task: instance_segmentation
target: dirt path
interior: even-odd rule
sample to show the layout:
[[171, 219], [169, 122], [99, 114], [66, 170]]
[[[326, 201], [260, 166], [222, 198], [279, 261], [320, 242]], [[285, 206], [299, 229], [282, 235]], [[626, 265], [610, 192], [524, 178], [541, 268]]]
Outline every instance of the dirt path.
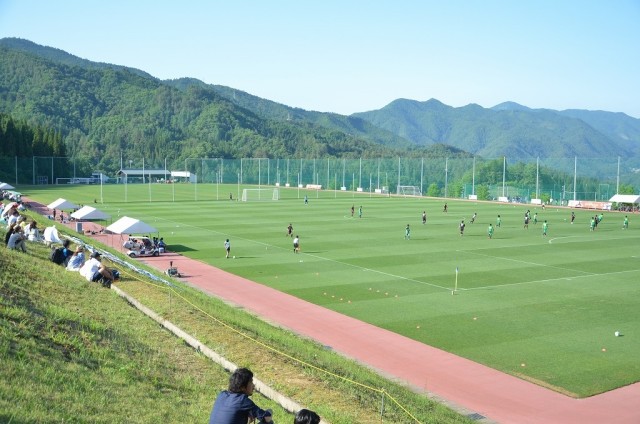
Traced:
[[[447, 403], [469, 413], [476, 413], [498, 423], [537, 424], [599, 424], [603, 423], [640, 424], [640, 408], [634, 403], [640, 399], [640, 383], [635, 384], [585, 399], [574, 399], [479, 364], [352, 318], [348, 317], [202, 263], [173, 253], [167, 253], [157, 257], [147, 257], [140, 260], [162, 271], [168, 269], [170, 260], [185, 275], [184, 282], [204, 292], [243, 307], [270, 322], [315, 340], [392, 378], [404, 381], [418, 388], [426, 390]], [[119, 235], [96, 235], [91, 236], [105, 244], [120, 250], [121, 239]], [[84, 229], [96, 230], [95, 224], [83, 223]], [[70, 222], [69, 227], [75, 230], [75, 224]]]

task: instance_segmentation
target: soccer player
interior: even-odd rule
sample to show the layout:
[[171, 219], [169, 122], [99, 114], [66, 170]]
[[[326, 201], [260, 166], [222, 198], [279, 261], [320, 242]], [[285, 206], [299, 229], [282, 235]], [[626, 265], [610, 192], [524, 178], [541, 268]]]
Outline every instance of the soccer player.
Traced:
[[628, 216], [625, 215], [625, 217], [623, 223], [623, 229], [628, 229], [628, 225], [629, 221], [628, 220]]
[[287, 228], [287, 231], [286, 236], [291, 237], [293, 237], [293, 228], [291, 223], [290, 223]]
[[471, 219], [471, 223], [473, 224], [474, 223], [477, 216], [477, 214], [475, 211]]
[[575, 214], [572, 210], [571, 215], [571, 224], [573, 224], [575, 219]]
[[590, 226], [590, 231], [594, 231], [596, 227], [596, 220], [593, 216], [591, 219]]
[[543, 232], [542, 235], [546, 237], [547, 235], [548, 225], [547, 220], [544, 220], [542, 228]]
[[409, 224], [407, 224], [405, 230], [405, 239], [408, 240], [410, 239], [410, 228]]
[[537, 224], [538, 219], [537, 218], [537, 212], [535, 212], [533, 217], [533, 221], [534, 225]]
[[230, 244], [230, 240], [228, 239], [226, 239], [225, 243], [224, 241], [224, 246], [226, 253], [226, 258], [229, 258], [231, 246]]
[[355, 208], [354, 205], [352, 205], [351, 210], [351, 217], [355, 216], [354, 215]]
[[447, 203], [445, 203], [443, 208], [443, 212], [446, 212], [444, 213], [448, 212], [448, 208]]
[[488, 230], [486, 231], [488, 231], [488, 235], [489, 239], [492, 239], [493, 234], [494, 230], [494, 226], [493, 228], [492, 224], [489, 224]]
[[527, 229], [528, 229], [529, 221], [529, 215], [527, 214], [525, 214], [524, 223], [524, 228]]
[[501, 227], [501, 217], [502, 216], [498, 215], [496, 221], [496, 227]]
[[300, 249], [300, 240], [298, 235], [297, 234], [293, 240], [293, 249], [294, 253], [299, 253]]
[[362, 218], [362, 206], [360, 206], [358, 210], [359, 218]]
[[465, 224], [463, 219], [459, 225], [460, 236], [463, 236], [464, 231], [465, 227]]
[[423, 225], [426, 224], [426, 211], [423, 211], [422, 216], [422, 223]]

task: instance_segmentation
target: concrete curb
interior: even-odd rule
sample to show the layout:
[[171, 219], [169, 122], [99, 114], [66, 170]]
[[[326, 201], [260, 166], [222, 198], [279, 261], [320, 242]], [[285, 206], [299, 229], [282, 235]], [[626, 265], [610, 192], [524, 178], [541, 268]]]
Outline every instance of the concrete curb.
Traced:
[[[181, 329], [171, 322], [163, 318], [158, 314], [125, 292], [112, 284], [111, 289], [133, 306], [162, 326], [179, 338], [185, 341], [187, 344], [203, 354], [214, 362], [220, 365], [227, 371], [232, 372], [236, 370], [238, 366], [215, 352], [197, 339]], [[295, 413], [304, 407], [277, 391], [258, 379], [254, 378], [255, 389], [267, 398], [276, 402], [289, 412]], [[321, 423], [330, 424], [322, 419]]]

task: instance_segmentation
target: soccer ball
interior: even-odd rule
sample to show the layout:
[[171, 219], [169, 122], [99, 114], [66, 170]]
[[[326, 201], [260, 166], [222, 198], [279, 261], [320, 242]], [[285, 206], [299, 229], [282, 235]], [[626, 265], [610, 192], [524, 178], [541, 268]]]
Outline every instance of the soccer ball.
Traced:
[[237, 256], [233, 256], [233, 259], [237, 258], [235, 257]]
[[617, 337], [621, 336], [620, 335], [620, 332], [619, 331], [615, 331], [614, 335]]

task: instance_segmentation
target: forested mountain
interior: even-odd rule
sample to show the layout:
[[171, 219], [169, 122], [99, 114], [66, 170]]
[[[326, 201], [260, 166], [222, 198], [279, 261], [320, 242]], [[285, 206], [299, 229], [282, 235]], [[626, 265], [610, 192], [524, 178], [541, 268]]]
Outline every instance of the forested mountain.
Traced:
[[637, 156], [640, 152], [640, 120], [621, 114], [572, 110], [560, 112], [548, 109], [531, 109], [508, 101], [489, 110], [473, 104], [457, 108], [448, 106], [434, 99], [424, 102], [402, 99], [398, 99], [379, 110], [353, 114], [377, 126], [388, 130], [419, 145], [429, 145], [435, 143], [444, 143], [486, 157], [498, 157], [503, 156], [519, 158], [534, 157], [572, 157]]
[[[98, 168], [108, 171], [118, 170], [122, 158], [143, 158], [156, 166], [167, 157], [170, 165], [194, 157], [226, 158], [255, 157], [285, 158], [357, 157], [449, 157], [478, 155], [487, 158], [531, 159], [537, 157], [638, 157], [640, 152], [640, 120], [619, 113], [566, 110], [532, 109], [510, 102], [486, 109], [476, 105], [454, 108], [433, 99], [425, 102], [399, 99], [379, 110], [359, 113], [348, 116], [303, 110], [260, 98], [233, 88], [207, 84], [192, 78], [162, 81], [140, 70], [117, 65], [92, 62], [53, 48], [40, 46], [25, 40], [8, 38], [0, 40], [0, 112], [41, 131], [50, 131], [60, 137], [67, 153], [83, 171]], [[0, 156], [6, 156], [18, 151], [17, 147], [5, 145], [11, 140], [2, 139]]]
[[[316, 112], [292, 107], [261, 98], [233, 88], [219, 85], [207, 85], [219, 94], [236, 104], [253, 112], [265, 118], [283, 122], [300, 121], [309, 122], [319, 126], [347, 133], [375, 143], [398, 148], [407, 148], [416, 147], [413, 143], [388, 131], [375, 126], [363, 119], [353, 116], [348, 116], [331, 113]], [[202, 81], [191, 79], [183, 79], [166, 82], [184, 88], [192, 84], [204, 85]]]
[[[81, 165], [113, 171], [119, 169], [121, 157], [147, 158], [147, 164], [158, 163], [168, 157], [170, 163], [190, 157], [213, 157], [222, 158], [263, 157], [280, 158], [347, 157], [420, 156], [448, 150], [441, 145], [431, 150], [403, 146], [383, 145], [361, 136], [317, 125], [308, 120], [277, 120], [261, 116], [232, 102], [205, 84], [163, 82], [142, 72], [123, 67], [95, 63], [74, 57], [58, 50], [46, 48], [23, 40], [0, 39], [0, 112], [34, 125], [50, 128], [63, 136], [67, 152]], [[8, 154], [9, 149], [3, 147], [0, 156]], [[369, 124], [357, 119], [363, 127]], [[451, 148], [451, 155], [459, 154]]]

